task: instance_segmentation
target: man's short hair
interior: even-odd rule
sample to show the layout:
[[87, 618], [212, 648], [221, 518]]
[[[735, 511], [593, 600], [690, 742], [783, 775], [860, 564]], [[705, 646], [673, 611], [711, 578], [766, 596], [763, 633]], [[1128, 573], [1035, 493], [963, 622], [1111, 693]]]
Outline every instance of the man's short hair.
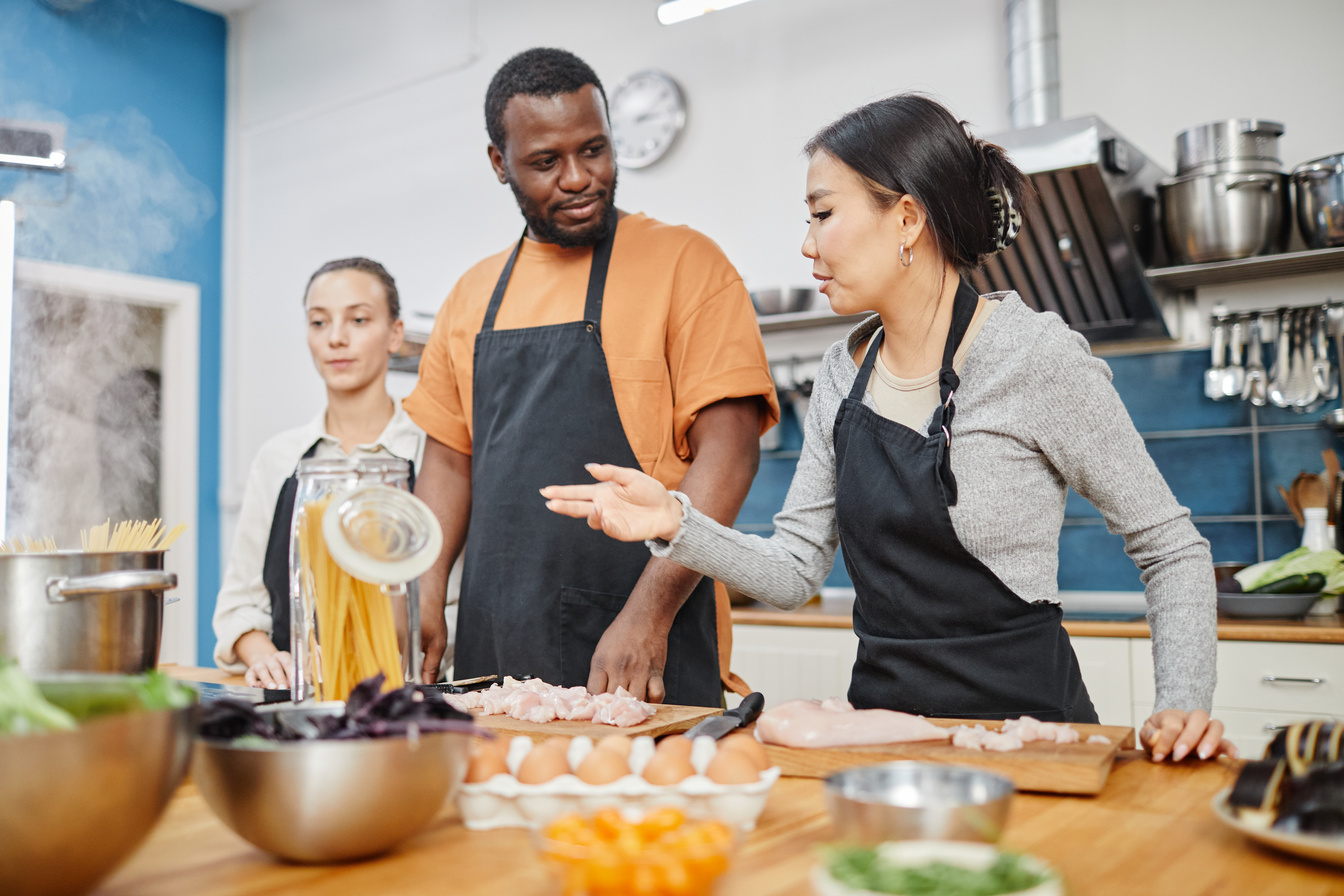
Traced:
[[510, 99], [518, 95], [549, 97], [572, 93], [591, 83], [601, 95], [605, 106], [606, 96], [601, 83], [593, 69], [577, 56], [565, 50], [550, 48], [533, 48], [517, 54], [507, 61], [494, 75], [487, 90], [485, 102], [486, 126], [490, 142], [502, 152], [505, 148], [504, 111]]

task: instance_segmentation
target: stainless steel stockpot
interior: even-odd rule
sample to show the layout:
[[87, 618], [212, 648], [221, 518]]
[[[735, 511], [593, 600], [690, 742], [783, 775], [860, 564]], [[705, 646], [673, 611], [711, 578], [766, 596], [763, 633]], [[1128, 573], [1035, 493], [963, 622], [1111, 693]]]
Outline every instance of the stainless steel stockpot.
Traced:
[[1297, 223], [1305, 244], [1312, 249], [1344, 246], [1344, 152], [1306, 162], [1296, 167], [1291, 176], [1296, 206]]
[[1164, 235], [1174, 261], [1179, 264], [1197, 264], [1280, 252], [1286, 249], [1291, 228], [1290, 201], [1288, 175], [1274, 172], [1216, 172], [1183, 176], [1159, 182], [1158, 191]]
[[1177, 175], [1215, 172], [1266, 171], [1278, 172], [1281, 168], [1278, 146], [1279, 137], [1284, 133], [1284, 126], [1279, 123], [1255, 119], [1229, 119], [1212, 122], [1185, 130], [1177, 135]]
[[0, 554], [0, 652], [15, 658], [22, 669], [31, 675], [65, 671], [136, 673], [156, 667], [159, 654], [165, 591], [177, 586], [176, 574], [163, 571], [164, 552], [152, 551], [104, 553], [65, 551], [61, 552]]

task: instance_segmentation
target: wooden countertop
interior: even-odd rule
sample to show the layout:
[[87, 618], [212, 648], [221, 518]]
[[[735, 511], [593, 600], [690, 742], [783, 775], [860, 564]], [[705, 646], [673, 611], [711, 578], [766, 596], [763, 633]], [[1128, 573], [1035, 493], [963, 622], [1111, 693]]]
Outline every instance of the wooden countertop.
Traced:
[[[1223, 640], [1240, 640], [1344, 644], [1344, 613], [1327, 616], [1313, 616], [1298, 620], [1239, 619], [1220, 617], [1218, 621], [1218, 639]], [[845, 597], [819, 597], [793, 611], [784, 611], [766, 604], [756, 602], [731, 608], [734, 624], [832, 628], [848, 629], [852, 627], [853, 598]], [[1146, 621], [1118, 622], [1066, 618], [1063, 625], [1072, 637], [1090, 637], [1149, 638], [1150, 631]]]
[[[1133, 752], [1123, 754], [1101, 795], [1093, 798], [1018, 794], [1014, 799], [1002, 845], [1043, 857], [1063, 873], [1074, 896], [1169, 893], [1193, 896], [1232, 893], [1291, 893], [1302, 896], [1340, 892], [1339, 870], [1263, 850], [1217, 822], [1209, 806], [1210, 798], [1235, 777], [1230, 765], [1211, 763], [1155, 766]], [[462, 827], [450, 806], [426, 829], [386, 856], [365, 862], [330, 866], [297, 866], [275, 860], [238, 838], [215, 817], [190, 781], [181, 787], [145, 843], [96, 892], [105, 896], [241, 896], [282, 893], [292, 896], [368, 896], [372, 894], [482, 896], [556, 896], [560, 888], [549, 880], [524, 830], [473, 832]], [[723, 896], [810, 896], [807, 878], [816, 859], [814, 847], [832, 837], [819, 779], [782, 778], [773, 789], [756, 831], [747, 836], [717, 892]]]

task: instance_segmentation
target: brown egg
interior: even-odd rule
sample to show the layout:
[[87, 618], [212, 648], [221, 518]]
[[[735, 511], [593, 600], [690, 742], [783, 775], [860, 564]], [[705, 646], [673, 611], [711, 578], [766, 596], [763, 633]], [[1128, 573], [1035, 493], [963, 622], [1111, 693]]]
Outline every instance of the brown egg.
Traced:
[[674, 785], [695, 773], [695, 769], [690, 762], [688, 756], [682, 756], [678, 750], [657, 750], [643, 769], [642, 776], [652, 784], [659, 786]]
[[517, 779], [524, 784], [542, 784], [556, 777], [570, 772], [569, 765], [563, 750], [545, 744], [532, 747], [520, 764], [517, 773]]
[[591, 751], [580, 764], [576, 773], [582, 782], [597, 785], [607, 784], [631, 773], [627, 760], [612, 749], [598, 748]]
[[573, 738], [560, 735], [550, 737], [535, 746], [537, 746], [557, 751], [561, 755], [567, 755]]
[[508, 774], [508, 769], [505, 757], [504, 747], [497, 741], [482, 741], [477, 742], [470, 759], [465, 779], [469, 783], [476, 783], [485, 781], [497, 774]]
[[694, 743], [691, 739], [678, 734], [665, 737], [657, 743], [655, 751], [657, 755], [666, 753], [679, 756], [689, 761]]
[[764, 746], [751, 735], [743, 733], [731, 735], [719, 741], [719, 750], [735, 750], [752, 759], [758, 770], [762, 772], [771, 767], [771, 763]]
[[595, 746], [595, 749], [603, 749], [612, 751], [625, 758], [628, 762], [631, 750], [631, 739], [625, 735], [613, 734], [602, 738]]
[[716, 783], [732, 785], [753, 783], [759, 780], [759, 771], [752, 759], [739, 750], [720, 750], [710, 762], [705, 773], [708, 778]]

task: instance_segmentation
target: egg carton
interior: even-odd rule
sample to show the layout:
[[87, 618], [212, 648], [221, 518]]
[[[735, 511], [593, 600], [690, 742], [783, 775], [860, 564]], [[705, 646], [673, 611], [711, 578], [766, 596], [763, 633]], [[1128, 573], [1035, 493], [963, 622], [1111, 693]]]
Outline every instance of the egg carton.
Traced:
[[[510, 774], [497, 774], [484, 782], [460, 784], [455, 798], [464, 826], [474, 831], [509, 827], [540, 828], [566, 814], [588, 814], [610, 806], [626, 811], [641, 812], [668, 805], [682, 809], [691, 818], [716, 818], [747, 832], [754, 829], [771, 788], [782, 772], [778, 766], [762, 771], [759, 781], [734, 785], [716, 783], [703, 774], [719, 747], [712, 737], [698, 737], [693, 743], [690, 761], [696, 773], [673, 785], [654, 785], [639, 775], [655, 751], [652, 737], [633, 737], [629, 762], [632, 773], [605, 785], [588, 784], [569, 772], [539, 784], [522, 784], [515, 776], [520, 763], [535, 744], [528, 736], [516, 736], [510, 741], [506, 762]], [[577, 768], [593, 747], [592, 739], [582, 735], [572, 739], [566, 758], [571, 769]]]

